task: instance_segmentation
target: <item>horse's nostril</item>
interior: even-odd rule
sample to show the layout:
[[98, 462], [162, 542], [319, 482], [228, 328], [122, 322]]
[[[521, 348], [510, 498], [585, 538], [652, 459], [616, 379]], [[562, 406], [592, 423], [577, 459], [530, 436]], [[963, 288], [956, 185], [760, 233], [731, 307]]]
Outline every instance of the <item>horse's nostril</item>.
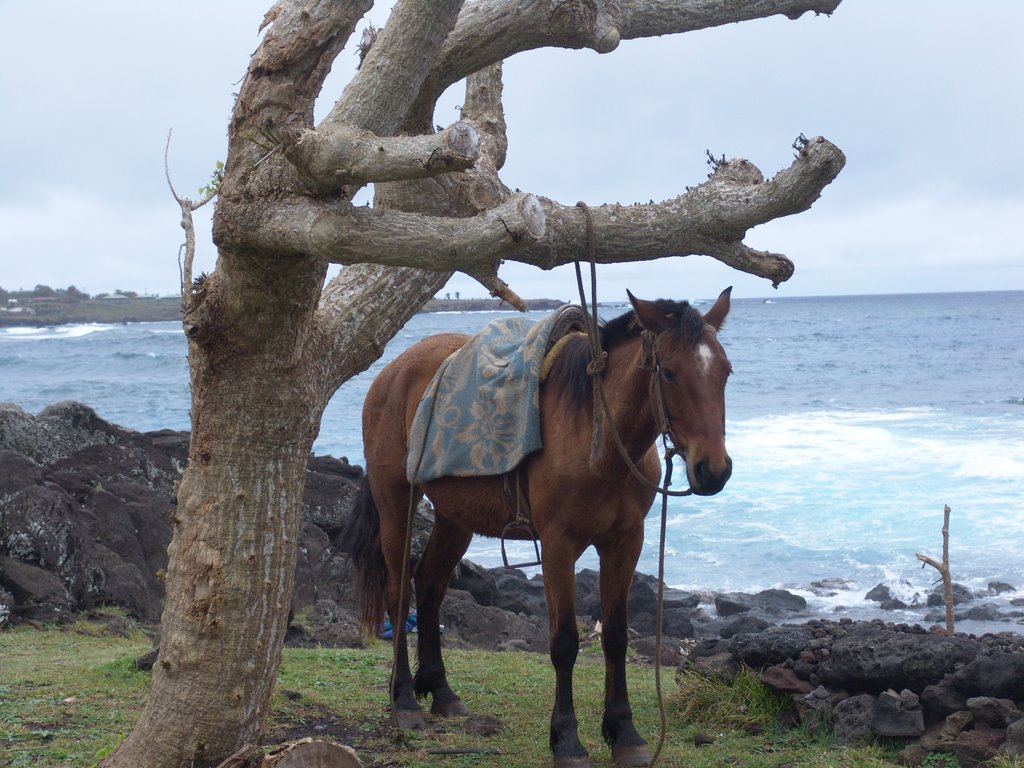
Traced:
[[706, 458], [701, 460], [694, 466], [694, 474], [699, 486], [703, 492], [710, 495], [716, 493], [722, 489], [731, 476], [732, 470], [732, 461], [730, 457], [726, 457], [725, 465], [721, 472], [716, 472]]

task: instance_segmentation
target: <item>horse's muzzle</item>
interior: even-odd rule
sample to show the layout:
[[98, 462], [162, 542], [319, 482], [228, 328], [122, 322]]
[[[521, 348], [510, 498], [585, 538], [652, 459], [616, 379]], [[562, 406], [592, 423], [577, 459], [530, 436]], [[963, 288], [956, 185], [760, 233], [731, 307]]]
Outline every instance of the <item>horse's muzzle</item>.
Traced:
[[711, 462], [705, 458], [700, 460], [694, 465], [690, 474], [690, 488], [695, 495], [710, 496], [719, 493], [724, 487], [731, 476], [732, 470], [732, 462], [731, 457], [726, 456], [724, 464], [719, 468], [712, 467]]

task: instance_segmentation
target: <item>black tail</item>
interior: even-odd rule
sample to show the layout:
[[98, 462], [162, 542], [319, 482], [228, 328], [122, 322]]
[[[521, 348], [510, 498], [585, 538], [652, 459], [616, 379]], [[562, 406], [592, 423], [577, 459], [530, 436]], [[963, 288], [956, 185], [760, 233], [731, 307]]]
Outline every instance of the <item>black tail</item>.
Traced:
[[380, 538], [380, 514], [369, 487], [368, 477], [364, 476], [355, 500], [349, 522], [342, 536], [343, 547], [350, 557], [356, 572], [356, 594], [359, 605], [360, 626], [362, 631], [369, 635], [375, 634], [384, 619], [387, 570]]

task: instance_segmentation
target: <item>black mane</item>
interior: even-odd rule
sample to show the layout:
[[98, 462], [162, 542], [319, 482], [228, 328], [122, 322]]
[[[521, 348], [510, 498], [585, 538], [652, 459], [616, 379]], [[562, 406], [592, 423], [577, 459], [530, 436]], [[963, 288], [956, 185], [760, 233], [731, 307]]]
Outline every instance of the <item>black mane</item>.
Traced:
[[[547, 385], [555, 387], [567, 404], [574, 408], [592, 408], [593, 398], [593, 382], [586, 370], [592, 358], [589, 340], [584, 334], [568, 340], [563, 347], [548, 376]], [[694, 345], [703, 333], [704, 323], [702, 314], [687, 302], [660, 299], [650, 302], [662, 313], [671, 317], [673, 323], [669, 331], [677, 342], [686, 346]], [[643, 331], [637, 320], [635, 311], [631, 310], [600, 325], [601, 348], [606, 351], [637, 337]]]

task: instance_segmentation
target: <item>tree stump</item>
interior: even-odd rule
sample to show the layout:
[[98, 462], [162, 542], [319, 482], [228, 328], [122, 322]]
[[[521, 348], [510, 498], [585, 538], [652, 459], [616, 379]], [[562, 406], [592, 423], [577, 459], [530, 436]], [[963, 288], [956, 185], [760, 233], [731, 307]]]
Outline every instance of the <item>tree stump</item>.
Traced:
[[273, 753], [266, 756], [259, 768], [363, 768], [362, 764], [352, 748], [327, 742], [305, 739], [285, 746]]

